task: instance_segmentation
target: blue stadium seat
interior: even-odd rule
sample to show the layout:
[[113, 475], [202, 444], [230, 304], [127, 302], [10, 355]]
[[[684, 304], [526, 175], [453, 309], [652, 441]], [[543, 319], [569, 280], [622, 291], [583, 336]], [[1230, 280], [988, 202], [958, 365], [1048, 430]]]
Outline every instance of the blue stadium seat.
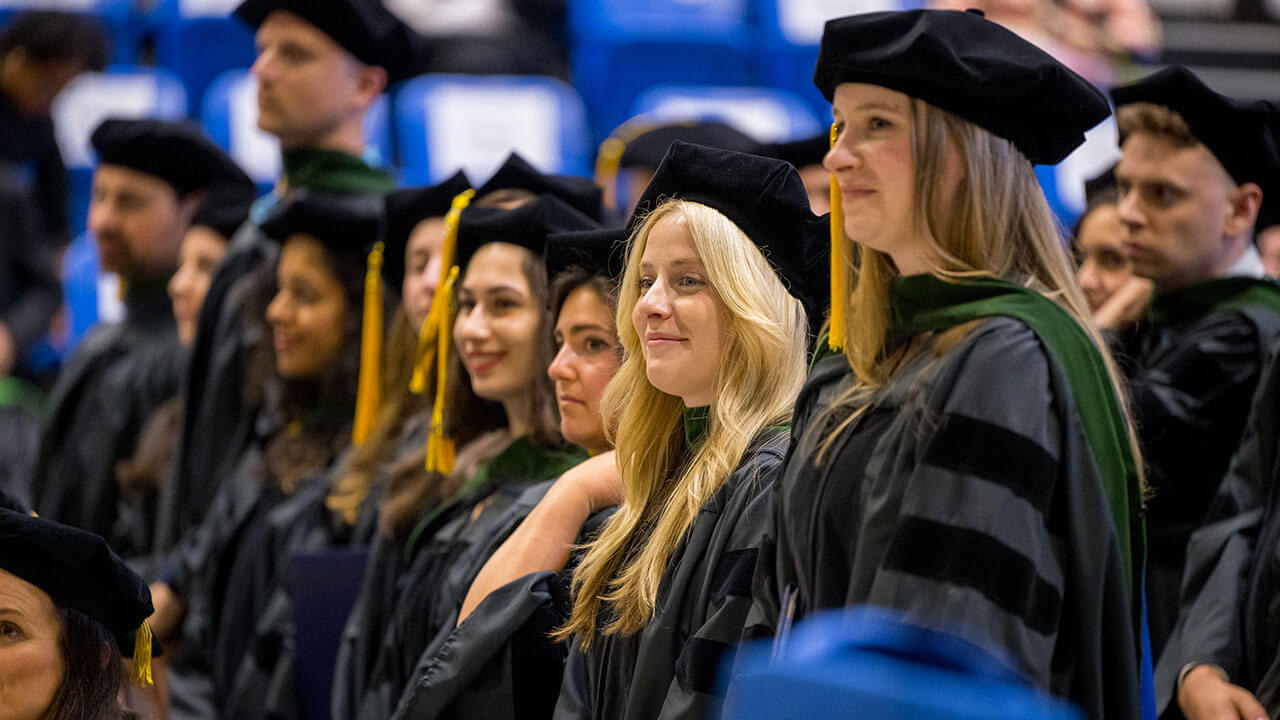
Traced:
[[754, 81], [753, 52], [754, 29], [749, 24], [748, 0], [684, 0], [675, 3], [652, 0], [570, 0], [570, 18], [574, 80], [590, 111], [596, 140], [604, 139], [608, 132], [628, 118], [628, 111], [642, 91], [656, 85], [671, 83], [706, 85], [749, 85]]
[[496, 76], [424, 75], [404, 83], [395, 100], [395, 122], [405, 185], [422, 185], [440, 181], [461, 167], [474, 179], [489, 177], [513, 149], [517, 151], [542, 172], [590, 175], [592, 148], [582, 100], [571, 87], [553, 78], [533, 76]]
[[121, 319], [125, 312], [119, 293], [119, 278], [113, 274], [106, 274], [101, 271], [96, 244], [87, 233], [81, 233], [72, 240], [63, 256], [61, 272], [66, 329], [65, 342], [58, 349], [64, 358], [71, 353], [88, 332], [99, 320], [112, 321]]
[[632, 108], [632, 116], [643, 114], [657, 121], [700, 120], [719, 120], [735, 127], [746, 134], [762, 142], [778, 142], [811, 137], [821, 133], [827, 127], [817, 116], [810, 105], [792, 92], [772, 88], [668, 85], [653, 88], [643, 93]]
[[344, 626], [361, 588], [368, 552], [367, 546], [347, 546], [323, 550], [295, 553], [290, 558], [287, 569], [287, 588], [293, 609], [296, 632], [296, 648], [295, 657], [300, 720], [322, 720], [330, 717], [329, 700], [336, 660]]
[[174, 72], [187, 87], [191, 116], [199, 116], [199, 105], [213, 80], [227, 70], [249, 68], [255, 59], [253, 32], [245, 24], [229, 15], [238, 4], [238, 0], [160, 0], [151, 17], [156, 43], [156, 63]]
[[114, 67], [103, 73], [87, 73], [76, 78], [56, 99], [52, 111], [58, 143], [69, 173], [70, 185], [71, 232], [75, 234], [83, 231], [94, 158], [89, 139], [92, 132], [103, 119], [111, 116], [177, 119], [185, 117], [187, 104], [185, 91], [179, 80], [168, 72], [151, 68], [129, 67]]
[[[213, 140], [233, 157], [253, 180], [264, 190], [269, 189], [280, 176], [281, 162], [278, 139], [257, 127], [256, 82], [247, 70], [230, 70], [215, 78], [206, 92], [200, 116], [202, 125]], [[394, 157], [389, 120], [389, 101], [385, 95], [375, 103], [365, 123], [365, 139], [382, 164], [389, 165]]]
[[812, 104], [824, 119], [830, 116], [830, 106], [811, 82], [825, 20], [847, 15], [884, 10], [902, 10], [923, 7], [923, 0], [754, 0], [761, 31], [760, 49], [753, 57], [758, 66], [759, 80], [764, 85], [791, 90]]
[[99, 18], [112, 39], [112, 61], [117, 64], [131, 64], [137, 62], [142, 23], [137, 22], [133, 0], [0, 0], [0, 25], [6, 24], [15, 14], [27, 10], [54, 10], [90, 14]]

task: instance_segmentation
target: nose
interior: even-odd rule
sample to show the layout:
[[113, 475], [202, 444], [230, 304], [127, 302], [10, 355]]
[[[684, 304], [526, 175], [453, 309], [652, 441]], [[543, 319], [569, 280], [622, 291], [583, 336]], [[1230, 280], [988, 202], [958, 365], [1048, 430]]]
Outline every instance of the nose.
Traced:
[[577, 378], [573, 366], [572, 359], [574, 354], [567, 342], [558, 349], [547, 371], [549, 378], [557, 382], [570, 382]]
[[268, 323], [273, 326], [277, 326], [283, 324], [288, 316], [288, 302], [285, 297], [285, 292], [279, 291], [273, 298], [267, 307], [266, 314], [266, 318]]
[[1080, 267], [1077, 276], [1078, 282], [1082, 289], [1089, 291], [1097, 289], [1099, 285], [1097, 270], [1093, 261], [1086, 258]]
[[114, 230], [118, 223], [118, 218], [110, 200], [96, 200], [91, 202], [88, 214], [87, 227], [93, 235], [99, 235], [106, 231]]
[[671, 314], [671, 310], [669, 294], [669, 287], [663, 279], [659, 278], [641, 296], [637, 302], [636, 311], [641, 317], [659, 319], [667, 317]]
[[172, 276], [167, 286], [167, 292], [171, 298], [176, 299], [184, 295], [189, 286], [187, 269], [185, 264], [182, 264]]
[[1127, 230], [1131, 231], [1143, 227], [1146, 221], [1138, 205], [1137, 192], [1135, 188], [1131, 188], [1121, 191], [1117, 207], [1118, 215]]
[[853, 166], [856, 161], [855, 155], [848, 146], [849, 142], [842, 133], [824, 155], [822, 165], [828, 172], [837, 173]]
[[455, 339], [459, 341], [481, 341], [491, 336], [489, 319], [482, 306], [477, 304], [469, 312], [459, 313], [455, 322]]
[[272, 51], [268, 48], [263, 48], [258, 53], [250, 69], [251, 75], [257, 79], [260, 83], [269, 79], [274, 65], [272, 61]]

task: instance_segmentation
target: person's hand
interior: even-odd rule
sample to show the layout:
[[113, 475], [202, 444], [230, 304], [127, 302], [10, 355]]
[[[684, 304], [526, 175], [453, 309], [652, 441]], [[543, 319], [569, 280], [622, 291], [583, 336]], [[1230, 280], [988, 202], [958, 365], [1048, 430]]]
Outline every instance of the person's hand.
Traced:
[[1099, 327], [1114, 330], [1122, 330], [1138, 321], [1149, 303], [1154, 290], [1153, 284], [1150, 280], [1135, 275], [1126, 280], [1102, 305], [1095, 314], [1095, 321]]
[[1178, 690], [1177, 702], [1187, 720], [1267, 720], [1268, 716], [1266, 711], [1250, 692], [1243, 688], [1228, 682], [1220, 673], [1219, 669], [1210, 665], [1198, 665], [1188, 672]]
[[166, 583], [157, 582], [150, 585], [154, 613], [147, 619], [154, 635], [162, 640], [169, 638], [176, 632], [185, 612], [185, 605]]
[[7, 376], [11, 374], [17, 363], [17, 350], [11, 333], [4, 323], [0, 321], [0, 376]]

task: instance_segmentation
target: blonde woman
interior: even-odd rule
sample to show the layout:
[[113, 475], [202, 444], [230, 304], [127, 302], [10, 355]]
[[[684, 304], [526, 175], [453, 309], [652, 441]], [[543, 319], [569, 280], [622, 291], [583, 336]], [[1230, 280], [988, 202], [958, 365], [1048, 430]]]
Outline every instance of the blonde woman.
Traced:
[[1036, 686], [1071, 699], [1090, 717], [1139, 717], [1142, 544], [1140, 466], [1113, 368], [1073, 279], [1072, 264], [1035, 179], [1033, 163], [1057, 163], [1083, 140], [1083, 132], [1107, 116], [1107, 102], [1094, 88], [1033, 46], [977, 14], [949, 10], [865, 14], [831, 21], [825, 30], [814, 81], [833, 103], [834, 141], [824, 163], [838, 185], [834, 289], [850, 282], [850, 291], [833, 293], [832, 344], [843, 348], [817, 362], [797, 405], [793, 452], [781, 477], [775, 514], [776, 552], [762, 561], [757, 620], [783, 637], [791, 621], [821, 609], [868, 604], [901, 610], [911, 622], [960, 635], [1005, 657]]

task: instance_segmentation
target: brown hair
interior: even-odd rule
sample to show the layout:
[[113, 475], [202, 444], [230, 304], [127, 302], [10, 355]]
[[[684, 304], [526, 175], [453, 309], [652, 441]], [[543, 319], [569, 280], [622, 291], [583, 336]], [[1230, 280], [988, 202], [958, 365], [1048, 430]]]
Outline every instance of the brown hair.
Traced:
[[116, 640], [102, 624], [82, 612], [71, 608], [57, 607], [56, 611], [60, 625], [59, 648], [64, 664], [63, 678], [44, 717], [48, 720], [136, 720], [136, 716], [122, 708], [121, 699], [126, 687], [126, 677], [123, 660]]
[[557, 320], [564, 303], [572, 293], [582, 287], [588, 287], [594, 291], [601, 303], [608, 307], [611, 314], [616, 311], [618, 290], [616, 281], [575, 265], [559, 273], [550, 284], [548, 309], [553, 323]]
[[1190, 147], [1200, 144], [1183, 117], [1177, 112], [1164, 106], [1142, 102], [1122, 106], [1116, 110], [1116, 115], [1121, 145], [1132, 133], [1142, 133], [1154, 135], [1178, 147]]

